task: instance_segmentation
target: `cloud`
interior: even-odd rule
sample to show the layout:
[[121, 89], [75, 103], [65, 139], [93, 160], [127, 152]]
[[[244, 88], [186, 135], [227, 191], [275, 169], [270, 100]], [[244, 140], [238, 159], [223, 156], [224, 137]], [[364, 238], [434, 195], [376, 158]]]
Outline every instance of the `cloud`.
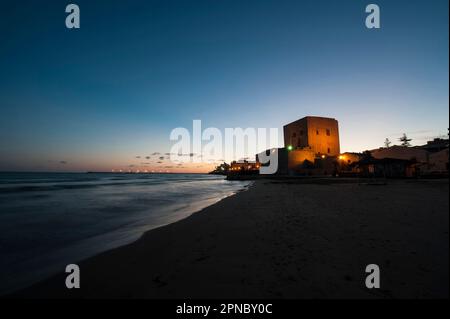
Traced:
[[66, 165], [68, 162], [64, 160], [60, 160], [55, 162], [54, 160], [47, 160], [48, 163], [55, 163], [63, 165]]
[[142, 157], [140, 156], [136, 156], [137, 159], [140, 159]]
[[154, 155], [159, 155], [162, 153], [156, 152], [155, 152], [152, 154], [150, 155], [156, 156]]
[[151, 157], [150, 156], [146, 156], [145, 159], [149, 160]]
[[164, 160], [165, 159], [164, 156], [159, 157], [160, 160]]
[[178, 153], [180, 154], [176, 154], [179, 156], [192, 157], [193, 157], [197, 154], [193, 153], [185, 154]]

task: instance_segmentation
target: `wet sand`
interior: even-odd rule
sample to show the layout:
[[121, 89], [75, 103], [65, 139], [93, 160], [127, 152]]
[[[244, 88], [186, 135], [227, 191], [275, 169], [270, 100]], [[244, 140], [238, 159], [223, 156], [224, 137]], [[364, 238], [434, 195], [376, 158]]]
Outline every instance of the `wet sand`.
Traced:
[[[410, 181], [404, 180], [390, 180], [386, 185], [372, 185], [360, 180], [331, 180], [259, 180], [248, 190], [223, 200], [179, 222], [149, 231], [135, 243], [106, 252], [79, 263], [81, 271], [81, 289], [66, 290], [64, 273], [20, 292], [16, 297], [59, 298], [448, 298], [449, 294], [449, 180]], [[365, 266], [376, 263], [381, 269], [381, 288], [369, 290], [365, 286]]]

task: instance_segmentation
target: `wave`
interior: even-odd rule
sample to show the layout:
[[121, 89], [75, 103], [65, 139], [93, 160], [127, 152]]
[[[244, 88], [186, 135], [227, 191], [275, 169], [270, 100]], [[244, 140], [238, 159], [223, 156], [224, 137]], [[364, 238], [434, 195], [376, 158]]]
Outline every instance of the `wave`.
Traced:
[[250, 182], [236, 181], [226, 181], [223, 176], [175, 174], [149, 174], [145, 175], [125, 174], [37, 174], [4, 175], [0, 173], [0, 264], [0, 293], [23, 287], [50, 274], [65, 264], [77, 261], [106, 250], [126, 244], [136, 239], [148, 230], [180, 220], [195, 212], [243, 189]]

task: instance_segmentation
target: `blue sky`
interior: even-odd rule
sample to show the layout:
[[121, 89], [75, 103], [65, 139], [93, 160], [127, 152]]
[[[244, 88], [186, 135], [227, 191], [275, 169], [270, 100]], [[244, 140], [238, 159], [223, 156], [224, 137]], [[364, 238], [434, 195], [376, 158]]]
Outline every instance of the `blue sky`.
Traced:
[[[371, 1], [351, 0], [305, 1], [263, 0], [121, 1], [105, 0], [73, 1], [81, 8], [81, 30], [65, 29], [65, 1], [38, 0], [2, 4], [0, 15], [0, 34], [2, 41], [0, 52], [0, 170], [106, 170], [138, 164], [136, 157], [159, 152], [168, 152], [170, 148], [169, 133], [176, 127], [192, 128], [192, 120], [201, 119], [204, 127], [279, 127], [307, 115], [329, 116], [339, 119], [342, 151], [360, 151], [381, 146], [387, 136], [394, 142], [404, 131], [413, 138], [413, 144], [422, 144], [429, 138], [447, 133], [449, 113], [448, 70], [448, 1]], [[365, 27], [365, 5], [377, 3], [381, 10], [381, 30], [370, 30]]]

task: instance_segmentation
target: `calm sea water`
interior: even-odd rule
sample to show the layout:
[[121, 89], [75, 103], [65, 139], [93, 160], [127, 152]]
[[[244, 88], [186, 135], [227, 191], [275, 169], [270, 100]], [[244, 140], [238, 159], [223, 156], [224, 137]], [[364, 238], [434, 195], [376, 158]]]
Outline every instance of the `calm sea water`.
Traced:
[[31, 173], [0, 173], [0, 295], [28, 285], [65, 268], [67, 264], [72, 263], [106, 250], [129, 243], [139, 238], [145, 231], [177, 221], [246, 187], [249, 182], [227, 181], [221, 176], [184, 174], [135, 174]]

